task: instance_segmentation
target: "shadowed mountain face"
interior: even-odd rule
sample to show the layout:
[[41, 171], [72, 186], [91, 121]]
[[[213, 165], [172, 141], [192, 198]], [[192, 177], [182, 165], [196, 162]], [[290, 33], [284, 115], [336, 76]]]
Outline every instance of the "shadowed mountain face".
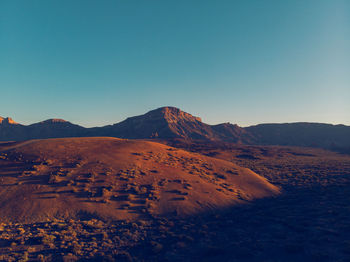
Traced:
[[0, 118], [0, 141], [21, 141], [31, 139], [55, 138], [64, 137], [70, 137], [83, 136], [86, 128], [76, 125], [64, 120], [60, 119], [51, 119], [41, 122], [26, 126], [19, 124], [15, 122], [10, 118]]
[[45, 121], [34, 124], [27, 127], [28, 128], [27, 139], [40, 139], [45, 138], [74, 137], [83, 136], [84, 132], [85, 132], [86, 128], [76, 125], [64, 120], [60, 119], [50, 119]]
[[140, 139], [158, 138], [163, 139], [173, 139], [178, 138], [190, 140], [215, 141], [229, 142], [242, 144], [269, 145], [281, 145], [314, 147], [318, 147], [340, 151], [346, 153], [350, 152], [350, 126], [313, 123], [269, 124], [262, 124], [245, 128], [240, 127], [229, 123], [225, 123], [216, 125], [210, 125], [202, 122], [201, 119], [174, 107], [163, 107], [151, 111], [143, 115], [128, 118], [122, 122], [102, 127], [89, 128], [85, 128], [60, 119], [52, 119], [27, 126], [18, 124], [9, 118], [0, 118], [0, 141], [16, 140], [16, 141], [32, 139], [47, 138], [75, 137], [98, 136], [108, 136], [121, 138]]
[[227, 142], [231, 142], [245, 144], [252, 144], [256, 143], [256, 140], [254, 136], [245, 129], [238, 126], [239, 125], [228, 123], [222, 123], [224, 124], [220, 124], [211, 126], [218, 138], [217, 140]]
[[337, 150], [337, 151], [350, 152], [350, 127], [342, 125], [334, 125], [318, 123], [288, 123], [284, 124], [262, 124], [245, 128], [245, 130], [251, 134], [255, 139], [256, 144], [263, 145], [284, 145], [293, 146], [316, 147]]
[[0, 117], [0, 139], [1, 141], [14, 140], [23, 140], [26, 128], [25, 126], [18, 124], [15, 122], [10, 118], [6, 118]]

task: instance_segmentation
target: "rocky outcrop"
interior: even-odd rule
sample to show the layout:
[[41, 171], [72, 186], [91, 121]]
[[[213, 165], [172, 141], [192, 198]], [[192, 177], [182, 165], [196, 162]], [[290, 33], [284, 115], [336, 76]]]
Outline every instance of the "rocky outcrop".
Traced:
[[19, 123], [16, 123], [13, 119], [8, 117], [6, 118], [0, 117], [0, 124], [3, 124], [12, 125], [10, 124], [15, 125]]

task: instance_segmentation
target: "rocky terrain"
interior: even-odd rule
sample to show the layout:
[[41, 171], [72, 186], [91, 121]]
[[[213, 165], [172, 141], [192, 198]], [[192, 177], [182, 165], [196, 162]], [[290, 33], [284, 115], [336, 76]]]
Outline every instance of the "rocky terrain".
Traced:
[[[348, 206], [350, 178], [350, 157], [321, 149], [275, 146], [249, 146], [224, 143], [190, 143], [186, 141], [162, 141], [178, 146], [176, 148], [149, 142], [99, 138], [93, 138], [95, 147], [83, 140], [74, 141], [78, 149], [73, 150], [72, 141], [49, 140], [23, 143], [1, 143], [1, 197], [12, 197], [1, 203], [2, 219], [0, 226], [0, 261], [215, 261], [350, 261], [350, 210]], [[182, 173], [184, 168], [180, 159], [190, 157], [196, 159], [203, 159], [203, 163], [193, 163], [199, 169], [205, 163], [216, 164], [209, 176], [215, 186], [209, 195], [216, 193], [215, 199], [224, 198], [223, 202], [214, 204], [210, 199], [201, 199], [209, 206], [205, 209], [190, 207], [189, 212], [181, 213], [191, 202], [191, 194], [209, 189], [197, 187], [192, 178], [208, 184], [207, 177], [202, 180], [200, 174]], [[221, 167], [242, 170], [239, 166], [245, 166], [263, 176], [276, 187], [271, 186], [266, 180], [259, 180], [274, 197], [252, 199], [241, 193], [242, 200], [237, 193], [237, 182], [229, 178], [237, 175], [221, 172], [227, 179], [217, 177], [219, 163]], [[93, 162], [85, 151], [90, 148], [99, 156], [98, 147], [111, 152], [103, 157], [114, 159], [118, 153], [113, 144], [124, 147], [119, 156], [123, 161], [129, 158], [141, 164], [146, 174], [124, 169], [118, 166], [118, 170], [104, 169], [108, 161], [98, 157]], [[47, 212], [30, 212], [37, 206], [25, 204], [25, 197], [31, 198], [30, 203], [41, 203]], [[171, 174], [165, 166], [178, 164], [177, 172]], [[150, 182], [144, 182], [143, 177], [155, 177], [154, 191]], [[174, 206], [181, 206], [180, 212], [174, 212], [175, 208], [168, 196], [176, 198]], [[150, 146], [157, 158], [154, 162], [148, 153]], [[226, 193], [230, 193], [233, 201], [226, 205]], [[230, 181], [232, 192], [221, 181]], [[164, 185], [159, 185], [163, 180], [164, 175], [169, 176]], [[167, 199], [167, 204], [160, 203], [162, 198]], [[113, 212], [119, 214], [119, 218], [111, 216]], [[278, 186], [282, 194], [275, 194]], [[61, 152], [53, 159], [54, 152]], [[163, 212], [164, 208], [170, 208], [169, 212]], [[257, 176], [249, 171], [253, 179]], [[224, 186], [219, 187], [217, 181]], [[160, 159], [159, 153], [164, 154]]]

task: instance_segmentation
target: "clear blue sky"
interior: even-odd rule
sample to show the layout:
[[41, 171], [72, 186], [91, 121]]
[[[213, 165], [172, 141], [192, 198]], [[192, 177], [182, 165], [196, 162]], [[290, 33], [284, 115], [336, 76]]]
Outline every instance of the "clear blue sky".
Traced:
[[129, 116], [141, 114], [155, 108], [168, 105], [178, 107], [212, 124], [230, 122], [245, 126], [252, 124], [271, 122], [291, 122], [302, 121], [350, 124], [350, 0], [275, 0], [240, 0], [202, 0], [116, 1], [60, 0], [54, 1], [0, 0], [0, 116], [9, 116], [18, 122], [26, 124], [53, 118], [61, 118], [86, 126], [98, 126], [118, 122]]

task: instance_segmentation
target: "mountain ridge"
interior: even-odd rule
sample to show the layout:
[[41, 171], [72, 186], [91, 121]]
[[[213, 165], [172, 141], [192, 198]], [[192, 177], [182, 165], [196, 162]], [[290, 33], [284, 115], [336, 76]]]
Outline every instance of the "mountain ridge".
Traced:
[[130, 117], [118, 123], [99, 127], [86, 128], [62, 119], [54, 118], [29, 125], [22, 125], [9, 118], [0, 117], [0, 141], [6, 141], [13, 140], [17, 141], [33, 139], [98, 136], [106, 136], [131, 139], [172, 139], [179, 138], [191, 140], [220, 141], [242, 144], [299, 146], [314, 147], [318, 147], [328, 149], [334, 149], [344, 152], [350, 152], [350, 126], [307, 122], [283, 123], [273, 123], [261, 124], [245, 127], [241, 127], [236, 124], [226, 123], [211, 125], [203, 122], [200, 117], [194, 116], [175, 107], [168, 107], [156, 108], [142, 115]]

